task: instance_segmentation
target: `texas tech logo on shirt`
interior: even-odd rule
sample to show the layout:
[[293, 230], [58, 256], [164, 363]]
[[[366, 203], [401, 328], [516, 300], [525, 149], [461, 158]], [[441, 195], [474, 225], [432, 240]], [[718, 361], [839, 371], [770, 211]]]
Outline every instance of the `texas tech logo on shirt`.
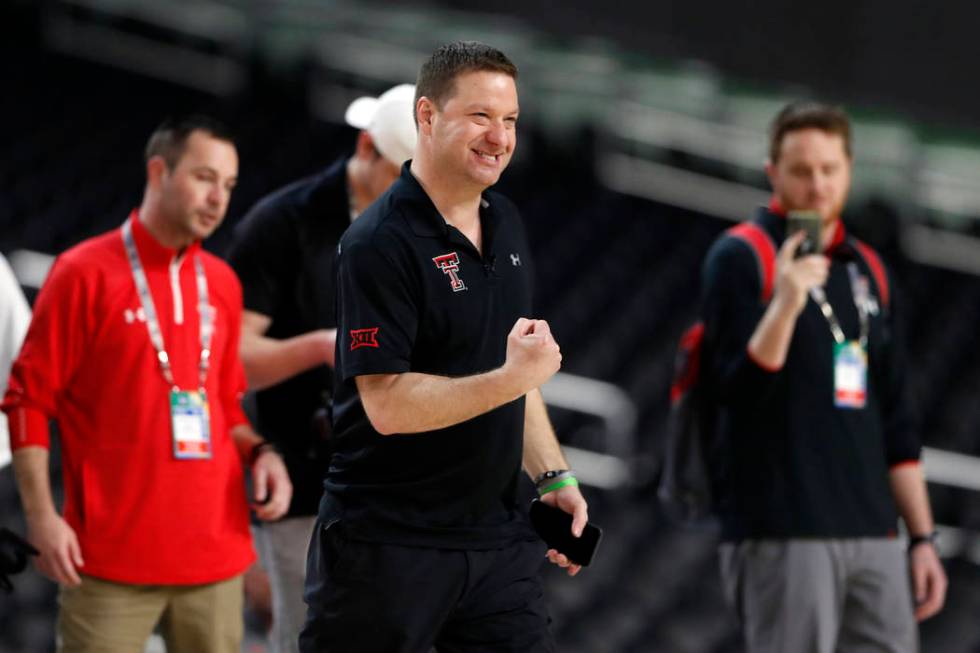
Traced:
[[442, 270], [444, 274], [449, 275], [452, 291], [457, 292], [462, 291], [467, 289], [465, 283], [458, 277], [459, 263], [459, 258], [456, 252], [446, 254], [435, 257], [432, 259], [438, 268]]
[[377, 339], [378, 327], [373, 328], [356, 329], [350, 330], [351, 341], [350, 350], [352, 351], [362, 347], [380, 348]]

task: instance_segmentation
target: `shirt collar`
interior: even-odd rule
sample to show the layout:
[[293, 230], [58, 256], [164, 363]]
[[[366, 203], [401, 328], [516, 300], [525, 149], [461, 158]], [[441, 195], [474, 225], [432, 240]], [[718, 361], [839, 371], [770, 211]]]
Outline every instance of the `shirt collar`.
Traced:
[[396, 205], [402, 203], [411, 205], [412, 209], [403, 213], [411, 229], [417, 236], [428, 237], [439, 237], [448, 235], [448, 225], [410, 169], [411, 159], [403, 164], [399, 178], [392, 188], [392, 198]]
[[[410, 169], [411, 159], [403, 164], [400, 177], [393, 187], [393, 198], [396, 203], [403, 202], [414, 205], [414, 210], [404, 212], [405, 218], [414, 234], [424, 237], [450, 237], [450, 226], [445, 220]], [[481, 225], [484, 233], [484, 251], [489, 252], [499, 219], [496, 208], [485, 195], [481, 197], [480, 210]]]
[[[162, 246], [139, 219], [139, 208], [134, 208], [131, 212], [128, 219], [130, 221], [134, 239], [143, 265], [148, 266], [152, 264], [170, 264], [178, 255], [178, 250]], [[201, 249], [201, 241], [195, 241], [182, 251], [183, 259], [195, 254]]]

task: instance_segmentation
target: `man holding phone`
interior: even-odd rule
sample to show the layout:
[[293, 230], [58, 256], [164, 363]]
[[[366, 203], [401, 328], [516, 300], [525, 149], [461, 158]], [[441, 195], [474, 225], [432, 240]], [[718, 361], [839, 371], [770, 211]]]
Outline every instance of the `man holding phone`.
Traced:
[[[705, 376], [720, 409], [719, 438], [729, 455], [720, 510], [725, 541], [720, 550], [723, 584], [738, 615], [749, 652], [811, 651], [821, 653], [863, 650], [914, 651], [918, 649], [916, 623], [941, 610], [947, 581], [934, 544], [934, 525], [919, 460], [921, 446], [909, 410], [901, 318], [883, 266], [870, 248], [847, 234], [840, 216], [849, 190], [852, 159], [850, 122], [842, 109], [805, 101], [785, 106], [772, 123], [767, 171], [774, 193], [769, 207], [760, 210], [755, 220], [777, 247], [772, 300], [761, 302], [759, 264], [750, 248], [736, 238], [722, 237], [710, 250], [704, 268]], [[797, 256], [814, 213], [820, 225], [816, 253]], [[911, 537], [907, 549], [896, 539], [897, 518], [901, 516]]]
[[[415, 115], [419, 133], [415, 156], [388, 191], [365, 211], [342, 237], [338, 257], [338, 319], [334, 416], [335, 448], [308, 556], [306, 601], [310, 610], [300, 640], [301, 651], [426, 653], [430, 650], [554, 652], [538, 573], [546, 551], [524, 518], [517, 494], [522, 466], [537, 483], [542, 500], [574, 516], [570, 528], [579, 537], [587, 524], [587, 506], [559, 449], [539, 388], [559, 369], [562, 355], [546, 321], [531, 319], [532, 259], [518, 211], [505, 197], [486, 190], [497, 182], [515, 150], [518, 112], [516, 68], [501, 51], [476, 42], [456, 42], [438, 48], [422, 66], [416, 86]], [[553, 550], [550, 559], [574, 573], [579, 567]]]

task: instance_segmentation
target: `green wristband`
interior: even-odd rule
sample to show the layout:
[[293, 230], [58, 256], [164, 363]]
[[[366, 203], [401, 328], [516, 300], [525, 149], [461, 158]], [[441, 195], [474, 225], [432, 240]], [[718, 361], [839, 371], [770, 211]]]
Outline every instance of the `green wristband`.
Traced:
[[579, 482], [574, 476], [570, 476], [544, 488], [539, 488], [538, 491], [539, 496], [543, 496], [548, 493], [552, 492], [567, 486], [578, 486]]

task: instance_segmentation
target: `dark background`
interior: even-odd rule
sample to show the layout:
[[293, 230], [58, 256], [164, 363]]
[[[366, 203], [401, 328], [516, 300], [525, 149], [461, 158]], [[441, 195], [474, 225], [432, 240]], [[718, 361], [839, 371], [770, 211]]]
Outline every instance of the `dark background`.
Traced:
[[[242, 44], [185, 34], [79, 3], [8, 1], [0, 5], [0, 246], [5, 255], [22, 248], [56, 255], [85, 238], [118, 226], [142, 195], [144, 140], [165, 115], [193, 110], [214, 113], [238, 129], [242, 175], [225, 222], [206, 247], [222, 254], [234, 224], [258, 198], [287, 182], [325, 166], [352, 146], [355, 132], [340, 124], [343, 102], [332, 113], [314, 109], [320, 88], [376, 93], [406, 79], [389, 70], [417, 70], [414, 58], [443, 40], [478, 37], [489, 24], [500, 47], [530, 35], [512, 54], [522, 71], [519, 148], [498, 188], [513, 198], [524, 214], [537, 260], [537, 305], [562, 345], [565, 372], [614, 384], [638, 411], [628, 453], [612, 451], [602, 423], [574, 410], [551, 409], [563, 443], [618, 457], [629, 472], [627, 482], [608, 489], [586, 487], [594, 519], [607, 533], [595, 565], [574, 580], [547, 569], [548, 597], [561, 650], [567, 653], [736, 653], [741, 650], [734, 622], [721, 597], [715, 559], [716, 527], [710, 521], [681, 530], [664, 517], [654, 497], [674, 350], [679, 333], [695, 318], [700, 262], [715, 236], [732, 224], [720, 216], [610, 187], [597, 172], [608, 153], [628, 155], [714, 180], [739, 181], [765, 195], [761, 158], [749, 171], [675, 147], [624, 143], [575, 102], [604, 107], [621, 98], [579, 90], [581, 82], [619, 83], [579, 69], [582, 53], [604, 53], [629, 66], [704, 70], [720, 79], [723, 90], [822, 97], [865, 112], [902, 117], [913, 132], [966, 145], [973, 141], [980, 100], [973, 90], [978, 7], [868, 1], [814, 4], [669, 2], [590, 3], [499, 0], [492, 6], [458, 2], [428, 3], [434, 26], [394, 20], [411, 5], [297, 0], [215, 3], [244, 9], [251, 30]], [[980, 447], [980, 354], [975, 335], [980, 312], [980, 278], [910, 258], [899, 236], [907, 225], [931, 222], [932, 213], [900, 198], [918, 188], [911, 182], [853, 202], [845, 216], [851, 229], [881, 249], [907, 307], [914, 392], [926, 445], [976, 456]], [[56, 49], [45, 35], [46, 20], [54, 11], [83, 16], [98, 14], [100, 23], [200, 52], [226, 53], [246, 70], [246, 84], [228, 95], [192, 88], [132, 71], [125, 61], [94, 62], [86, 53]], [[929, 653], [980, 652], [979, 501], [972, 491], [933, 482], [929, 488], [943, 535], [951, 586], [947, 610], [923, 626], [923, 650]], [[0, 596], [0, 651], [52, 651], [55, 587], [32, 570], [16, 578], [16, 593]], [[0, 525], [24, 532], [12, 471], [0, 469]], [[314, 25], [361, 13], [379, 20], [355, 30], [335, 29], [317, 37]], [[309, 28], [285, 32], [271, 17], [289, 7], [314, 15]], [[154, 2], [156, 10], [177, 17], [202, 2]], [[358, 64], [370, 61], [386, 72], [353, 72], [342, 65], [346, 56]], [[247, 651], [262, 651], [260, 623], [253, 621]], [[387, 43], [410, 49], [404, 60], [373, 49]], [[289, 60], [271, 54], [271, 43], [301, 52]], [[696, 107], [724, 122], [726, 104]], [[352, 34], [359, 38], [344, 52], [330, 49]], [[962, 231], [976, 231], [971, 215], [961, 215]], [[60, 482], [56, 447], [52, 480]], [[552, 94], [567, 83], [576, 93]], [[547, 57], [557, 68], [540, 71]]]

